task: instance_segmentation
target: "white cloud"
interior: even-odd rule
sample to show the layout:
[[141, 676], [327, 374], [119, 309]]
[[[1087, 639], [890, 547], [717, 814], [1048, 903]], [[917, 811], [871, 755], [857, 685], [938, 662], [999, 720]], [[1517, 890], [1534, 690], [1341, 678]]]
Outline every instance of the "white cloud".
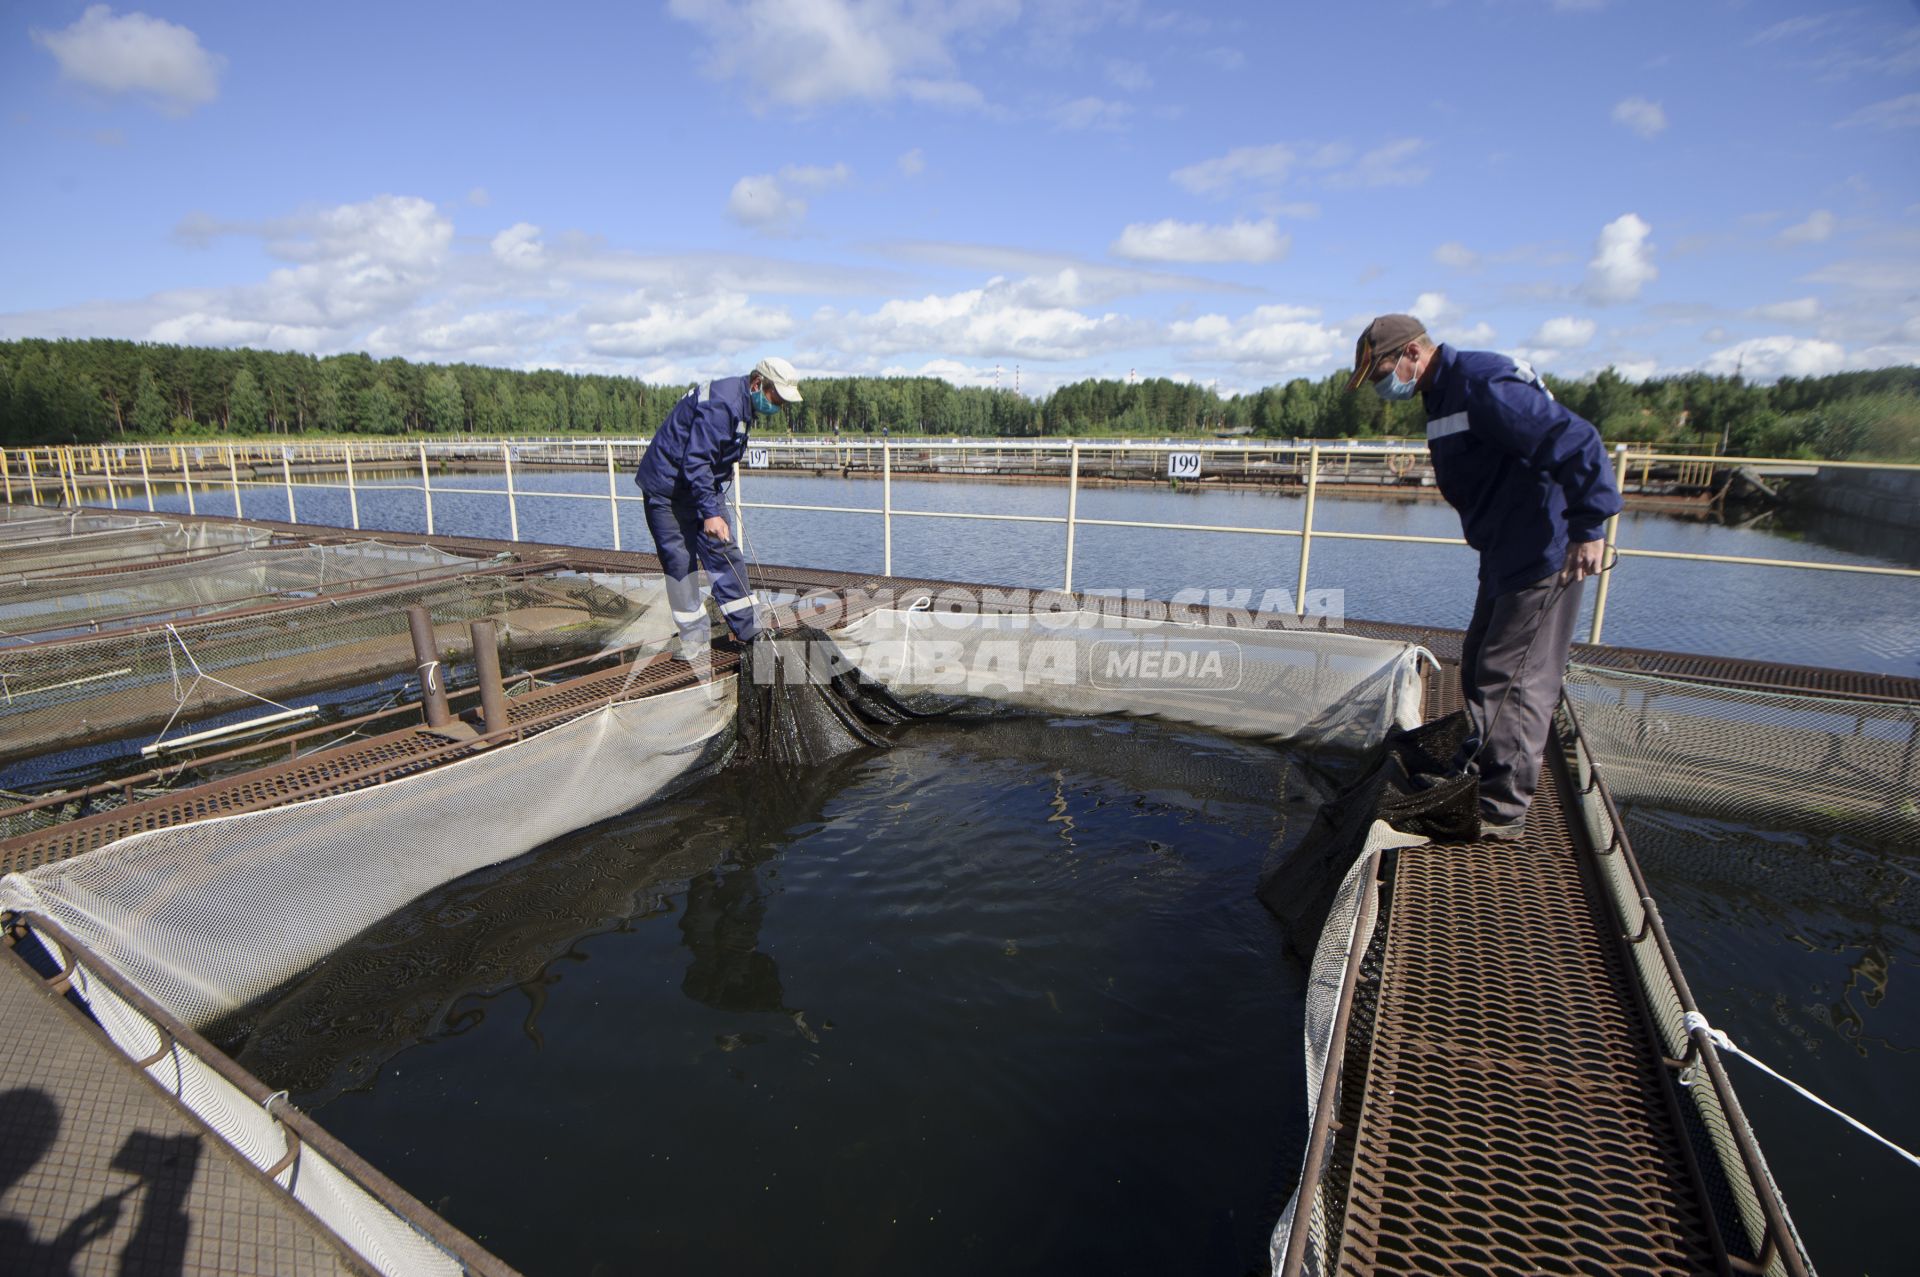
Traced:
[[926, 166], [924, 154], [920, 148], [912, 148], [898, 157], [897, 166], [900, 172], [907, 177], [915, 177], [922, 173]]
[[1171, 324], [1167, 335], [1175, 342], [1190, 347], [1195, 358], [1231, 363], [1247, 370], [1249, 374], [1268, 381], [1324, 371], [1350, 359], [1350, 344], [1338, 329], [1321, 324], [1317, 310], [1285, 305], [1259, 307], [1237, 321], [1213, 314]]
[[1786, 228], [1780, 232], [1777, 238], [1783, 244], [1823, 243], [1830, 238], [1836, 226], [1836, 218], [1829, 210], [1814, 210], [1805, 221]]
[[741, 177], [733, 186], [728, 203], [728, 213], [737, 222], [751, 227], [770, 228], [786, 225], [804, 218], [808, 206], [804, 199], [786, 194], [775, 175], [764, 174]]
[[506, 265], [516, 268], [531, 268], [540, 266], [544, 260], [544, 247], [539, 239], [540, 227], [522, 221], [498, 233], [491, 241], [490, 248], [494, 257]]
[[1458, 309], [1442, 292], [1423, 292], [1418, 295], [1407, 311], [1430, 329], [1454, 319], [1459, 314]]
[[1738, 371], [1749, 381], [1771, 381], [1783, 376], [1817, 376], [1841, 371], [1849, 365], [1844, 347], [1831, 341], [1783, 336], [1772, 336], [1748, 340], [1715, 352], [1703, 364], [1704, 371], [1718, 374], [1731, 374]]
[[1920, 93], [1913, 93], [1864, 107], [1838, 123], [1836, 127], [1870, 127], [1885, 130], [1920, 127]]
[[1480, 258], [1478, 254], [1461, 243], [1451, 241], [1439, 245], [1431, 256], [1436, 263], [1456, 269], [1471, 270], [1479, 266]]
[[1193, 263], [1208, 262], [1271, 262], [1284, 256], [1290, 246], [1290, 236], [1280, 233], [1274, 219], [1252, 222], [1238, 220], [1226, 225], [1210, 225], [1165, 219], [1158, 222], [1129, 224], [1109, 249], [1115, 256], [1131, 260]]
[[108, 93], [138, 93], [152, 96], [169, 113], [184, 114], [215, 99], [226, 59], [203, 48], [193, 30], [139, 12], [116, 17], [108, 5], [90, 5], [72, 25], [57, 31], [31, 29], [31, 38], [54, 55], [64, 77]]
[[1668, 121], [1663, 107], [1658, 103], [1639, 97], [1630, 97], [1616, 104], [1612, 112], [1614, 122], [1628, 128], [1643, 138], [1651, 139], [1668, 127]]
[[1072, 360], [1152, 338], [1150, 326], [1112, 312], [1095, 316], [1069, 305], [1054, 304], [1072, 284], [1060, 280], [1014, 281], [997, 276], [982, 287], [951, 294], [889, 301], [870, 313], [837, 311], [825, 307], [814, 316], [818, 333], [841, 349], [882, 357], [913, 351], [938, 351], [948, 356], [1046, 360]]
[[1292, 148], [1283, 143], [1263, 146], [1235, 148], [1224, 155], [1175, 170], [1170, 174], [1171, 180], [1194, 194], [1222, 194], [1237, 184], [1250, 183], [1277, 185], [1285, 180], [1297, 158]]
[[1152, 87], [1154, 82], [1146, 67], [1141, 63], [1118, 59], [1110, 59], [1106, 67], [1107, 79], [1117, 87], [1128, 92], [1142, 92]]
[[782, 168], [779, 175], [782, 180], [794, 185], [816, 190], [845, 183], [852, 174], [848, 164], [841, 162], [830, 166], [805, 166], [789, 165]]
[[704, 30], [709, 38], [709, 67], [719, 77], [741, 76], [777, 100], [791, 105], [810, 106], [848, 98], [885, 100], [903, 96], [923, 104], [962, 109], [977, 108], [985, 103], [978, 89], [955, 76], [949, 44], [958, 35], [982, 35], [1010, 22], [1020, 12], [1017, 0], [809, 0], [669, 0], [669, 13]]
[[794, 332], [795, 323], [784, 309], [755, 307], [744, 293], [723, 293], [708, 298], [657, 300], [639, 293], [612, 308], [627, 312], [624, 318], [588, 323], [583, 330], [587, 347], [598, 354], [634, 358], [655, 356], [665, 353], [734, 353], [758, 343], [782, 339]]
[[1603, 305], [1634, 300], [1645, 285], [1658, 277], [1658, 271], [1652, 260], [1654, 249], [1649, 240], [1652, 227], [1634, 213], [1626, 213], [1603, 227], [1596, 243], [1596, 256], [1589, 262], [1584, 289], [1590, 300]]
[[1818, 319], [1821, 314], [1820, 302], [1815, 298], [1807, 297], [1798, 299], [1758, 306], [1752, 312], [1755, 316], [1780, 322], [1806, 323]]
[[1588, 344], [1595, 334], [1597, 326], [1594, 320], [1585, 317], [1565, 316], [1547, 319], [1527, 341], [1531, 345], [1550, 347], [1558, 350], [1577, 349]]
[[1371, 188], [1412, 185], [1422, 182], [1431, 174], [1431, 168], [1421, 163], [1418, 158], [1428, 145], [1425, 140], [1418, 138], [1404, 138], [1387, 143], [1364, 154], [1349, 168], [1333, 174], [1326, 179], [1328, 186]]
[[1050, 111], [1049, 115], [1057, 128], [1069, 131], [1080, 131], [1090, 129], [1114, 130], [1120, 128], [1132, 113], [1132, 108], [1124, 103], [1091, 96], [1086, 96], [1061, 104]]

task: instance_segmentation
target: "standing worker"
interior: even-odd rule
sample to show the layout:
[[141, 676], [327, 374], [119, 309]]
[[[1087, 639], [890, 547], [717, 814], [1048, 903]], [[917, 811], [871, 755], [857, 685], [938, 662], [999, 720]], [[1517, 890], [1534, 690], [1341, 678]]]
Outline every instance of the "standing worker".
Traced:
[[754, 416], [772, 416], [781, 406], [802, 401], [796, 371], [787, 360], [769, 356], [748, 375], [695, 384], [678, 402], [654, 434], [635, 477], [645, 494], [645, 514], [666, 581], [667, 596], [680, 637], [682, 659], [702, 662], [709, 645], [709, 625], [696, 574], [703, 565], [710, 579], [711, 592], [733, 636], [745, 643], [763, 630], [762, 609], [747, 580], [743, 558], [725, 515], [724, 495], [736, 465], [746, 452]]
[[1462, 692], [1474, 730], [1455, 765], [1478, 767], [1482, 837], [1510, 841], [1522, 836], [1554, 710], [1560, 697], [1584, 580], [1602, 570], [1604, 525], [1623, 505], [1597, 428], [1558, 403], [1529, 365], [1496, 353], [1463, 351], [1431, 341], [1420, 321], [1406, 314], [1380, 315], [1360, 334], [1349, 391], [1368, 381], [1384, 400], [1424, 399], [1429, 450], [1439, 490], [1460, 515], [1466, 541], [1480, 554], [1478, 595], [1460, 655]]

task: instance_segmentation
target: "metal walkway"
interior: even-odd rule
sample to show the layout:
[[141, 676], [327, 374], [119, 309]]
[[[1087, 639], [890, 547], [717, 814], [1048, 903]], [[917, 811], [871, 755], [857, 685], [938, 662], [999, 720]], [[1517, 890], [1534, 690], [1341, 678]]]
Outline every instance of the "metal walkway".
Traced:
[[14, 1277], [125, 1273], [298, 1275], [363, 1273], [366, 1269], [312, 1216], [154, 1085], [74, 1006], [44, 983], [10, 947], [0, 946], [0, 1111], [0, 1268]]

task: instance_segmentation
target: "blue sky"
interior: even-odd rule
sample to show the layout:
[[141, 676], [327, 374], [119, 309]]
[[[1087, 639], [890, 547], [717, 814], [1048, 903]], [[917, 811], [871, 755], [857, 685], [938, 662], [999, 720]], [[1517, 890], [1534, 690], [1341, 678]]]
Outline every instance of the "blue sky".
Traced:
[[1390, 0], [1363, 6], [1276, 2], [1174, 8], [1122, 0], [697, 0], [607, 5], [157, 3], [145, 9], [29, 1], [0, 18], [0, 115], [9, 157], [0, 218], [0, 336], [104, 336], [624, 373], [666, 383], [741, 369], [763, 353], [785, 353], [806, 373], [924, 373], [1038, 391], [1085, 376], [1174, 376], [1236, 392], [1342, 367], [1372, 313], [1413, 309], [1442, 339], [1519, 354], [1569, 377], [1612, 364], [1637, 377], [1698, 367], [1764, 378], [1920, 361], [1920, 7], [1912, 0], [1833, 6], [1765, 0]]

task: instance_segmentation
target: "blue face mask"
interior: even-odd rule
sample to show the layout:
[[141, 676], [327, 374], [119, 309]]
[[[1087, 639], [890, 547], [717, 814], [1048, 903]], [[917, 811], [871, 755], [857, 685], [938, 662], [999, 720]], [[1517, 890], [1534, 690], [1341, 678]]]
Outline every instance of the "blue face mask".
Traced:
[[775, 414], [778, 410], [761, 390], [754, 390], [751, 394], [751, 404], [756, 414], [768, 416]]
[[1398, 374], [1398, 360], [1387, 377], [1373, 383], [1374, 390], [1381, 399], [1391, 401], [1402, 401], [1411, 399], [1417, 390], [1417, 379], [1402, 380]]

